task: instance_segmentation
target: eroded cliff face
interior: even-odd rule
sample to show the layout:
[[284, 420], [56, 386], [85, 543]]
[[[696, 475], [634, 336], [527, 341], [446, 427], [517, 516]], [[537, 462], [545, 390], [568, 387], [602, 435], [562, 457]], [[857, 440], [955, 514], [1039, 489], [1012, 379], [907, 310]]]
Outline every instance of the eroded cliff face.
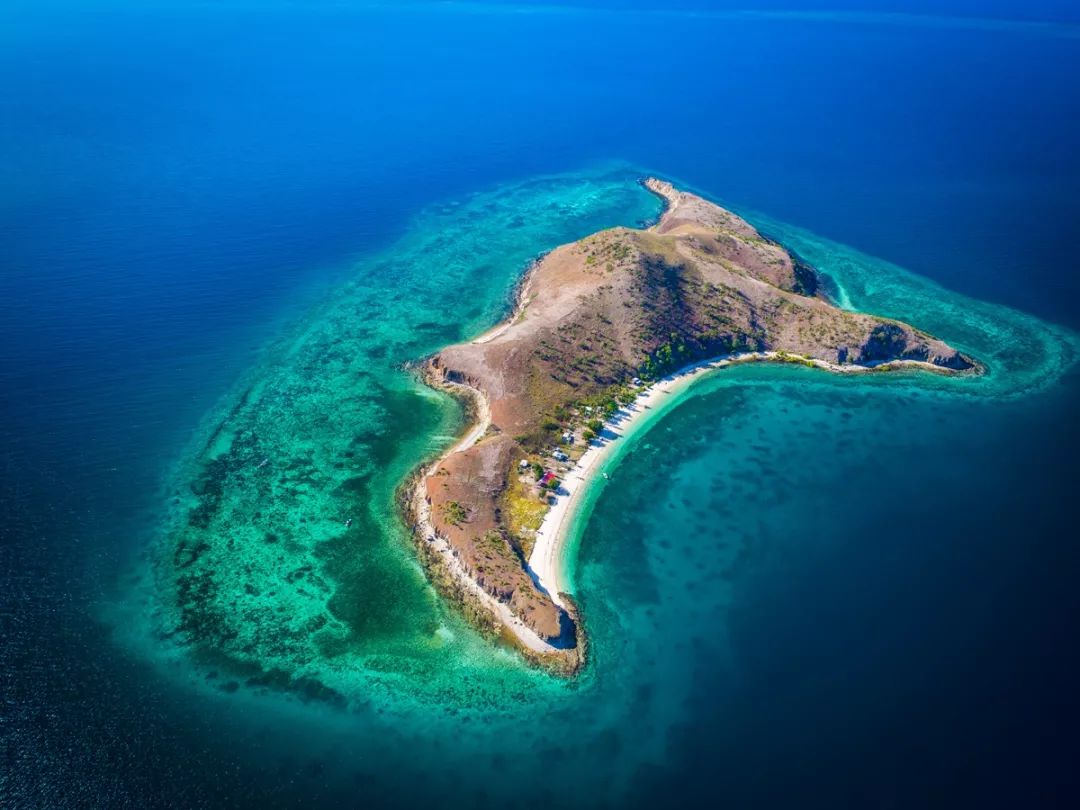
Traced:
[[698, 360], [743, 352], [781, 352], [840, 365], [876, 367], [907, 360], [949, 373], [974, 369], [975, 362], [941, 341], [898, 321], [838, 309], [825, 298], [813, 271], [731, 212], [661, 181], [649, 180], [646, 185], [668, 202], [667, 212], [651, 230], [615, 228], [555, 249], [534, 267], [513, 322], [485, 340], [448, 347], [430, 360], [426, 371], [431, 379], [471, 386], [486, 396], [492, 421], [488, 434], [473, 447], [445, 458], [426, 479], [435, 529], [450, 542], [470, 573], [492, 596], [508, 605], [544, 639], [573, 642], [573, 624], [549, 595], [537, 590], [525, 567], [527, 540], [508, 514], [507, 489], [541, 499], [549, 496], [522, 471], [545, 466], [568, 430], [579, 445], [581, 427], [591, 419], [593, 406], [614, 391], [625, 393], [634, 378], [653, 379]]

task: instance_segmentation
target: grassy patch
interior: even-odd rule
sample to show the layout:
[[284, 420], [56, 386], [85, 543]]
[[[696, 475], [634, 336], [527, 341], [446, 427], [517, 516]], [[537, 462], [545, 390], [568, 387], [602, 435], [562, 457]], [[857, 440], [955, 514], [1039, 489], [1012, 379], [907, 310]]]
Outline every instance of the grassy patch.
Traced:
[[466, 510], [461, 504], [456, 501], [450, 501], [443, 505], [444, 516], [448, 523], [457, 526], [466, 521], [468, 516]]
[[503, 514], [508, 530], [517, 538], [526, 557], [531, 553], [535, 540], [535, 536], [549, 507], [546, 502], [539, 499], [528, 485], [520, 480], [519, 476], [512, 473], [509, 477], [509, 484], [503, 496]]

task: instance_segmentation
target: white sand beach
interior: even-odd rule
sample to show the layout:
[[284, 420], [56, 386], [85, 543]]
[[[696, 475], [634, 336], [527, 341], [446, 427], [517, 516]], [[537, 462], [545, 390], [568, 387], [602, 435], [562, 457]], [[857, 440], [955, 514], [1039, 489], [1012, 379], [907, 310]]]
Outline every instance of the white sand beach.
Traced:
[[633, 403], [618, 410], [606, 422], [601, 436], [593, 441], [577, 462], [563, 478], [554, 504], [546, 514], [537, 532], [536, 540], [527, 564], [539, 584], [561, 607], [567, 607], [560, 594], [573, 593], [565, 575], [564, 553], [573, 515], [589, 485], [604, 468], [614, 449], [650, 415], [658, 414], [666, 403], [701, 374], [736, 362], [737, 358], [724, 358], [687, 367], [654, 383], [640, 393]]
[[[705, 373], [733, 365], [751, 362], [795, 362], [842, 374], [870, 373], [875, 367], [856, 365], [843, 365], [772, 351], [733, 355], [692, 364], [657, 381], [644, 389], [633, 403], [620, 409], [606, 422], [602, 436], [593, 441], [578, 461], [563, 478], [554, 504], [546, 514], [536, 535], [536, 541], [528, 561], [529, 568], [539, 585], [562, 607], [567, 607], [560, 594], [573, 594], [572, 583], [567, 581], [565, 553], [574, 515], [588, 487], [605, 468], [613, 450], [652, 416], [659, 416], [667, 405], [676, 401], [677, 395]], [[890, 366], [909, 366], [935, 371], [941, 371], [927, 362], [909, 360], [891, 361]]]

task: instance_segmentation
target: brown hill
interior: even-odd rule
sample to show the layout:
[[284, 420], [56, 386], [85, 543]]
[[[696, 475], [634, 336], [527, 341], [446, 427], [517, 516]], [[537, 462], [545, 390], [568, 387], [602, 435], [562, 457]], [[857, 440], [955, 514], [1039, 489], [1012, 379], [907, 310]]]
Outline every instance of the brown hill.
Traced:
[[[543, 511], [546, 494], [531, 471], [552, 465], [548, 456], [559, 446], [572, 457], [590, 437], [587, 423], [611, 409], [613, 399], [630, 398], [638, 385], [701, 359], [748, 352], [781, 352], [844, 366], [878, 367], [904, 361], [947, 372], [973, 369], [976, 363], [938, 340], [898, 321], [840, 310], [824, 297], [815, 272], [731, 212], [652, 178], [645, 185], [667, 201], [668, 209], [656, 226], [646, 230], [614, 228], [555, 249], [534, 266], [523, 288], [518, 310], [510, 322], [471, 343], [448, 347], [427, 362], [427, 377], [434, 385], [463, 384], [480, 391], [490, 409], [490, 426], [482, 440], [441, 460], [424, 481], [434, 531], [448, 542], [470, 577], [546, 640], [563, 647], [573, 647], [575, 629], [565, 612], [535, 586], [525, 564], [530, 546], [529, 521]], [[562, 437], [568, 431], [575, 437], [568, 447]]]

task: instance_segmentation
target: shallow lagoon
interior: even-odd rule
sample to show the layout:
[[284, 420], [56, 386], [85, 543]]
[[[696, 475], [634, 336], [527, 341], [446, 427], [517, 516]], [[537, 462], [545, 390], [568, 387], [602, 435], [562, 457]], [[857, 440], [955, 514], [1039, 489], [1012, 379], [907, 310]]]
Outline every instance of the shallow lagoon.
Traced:
[[[972, 561], [971, 538], [987, 515], [965, 486], [1013, 421], [1026, 422], [1030, 403], [1044, 409], [1072, 365], [1077, 343], [1069, 333], [1000, 306], [971, 301], [893, 266], [760, 216], [751, 220], [822, 270], [848, 306], [908, 319], [987, 362], [986, 376], [954, 379], [910, 371], [843, 380], [812, 369], [760, 365], [725, 370], [704, 377], [653, 415], [607, 466], [613, 477], [587, 496], [568, 561], [593, 647], [588, 669], [570, 684], [527, 668], [511, 653], [480, 637], [436, 598], [415, 562], [393, 501], [395, 489], [418, 462], [445, 447], [462, 427], [455, 403], [419, 385], [400, 364], [488, 327], [505, 311], [514, 280], [542, 249], [611, 224], [638, 224], [656, 215], [658, 202], [635, 182], [642, 172], [626, 167], [554, 176], [503, 186], [430, 209], [416, 218], [399, 243], [366, 261], [356, 275], [278, 342], [203, 428], [168, 486], [172, 509], [150, 567], [139, 581], [145, 613], [123, 617], [129, 643], [201, 699], [228, 703], [223, 712], [263, 712], [311, 731], [313, 760], [336, 762], [331, 784], [340, 787], [341, 745], [354, 752], [350, 778], [364, 785], [421, 763], [431, 795], [462, 786], [488, 799], [509, 800], [528, 785], [539, 794], [576, 791], [622, 801], [668, 771], [703, 707], [752, 725], [763, 666], [777, 679], [853, 633], [872, 644], [876, 624], [846, 611], [885, 611], [866, 589], [890, 593], [939, 555], [954, 566]], [[926, 549], [912, 525], [931, 515], [958, 539], [946, 548]], [[851, 678], [842, 664], [815, 677]], [[802, 593], [813, 607], [782, 608]], [[558, 792], [546, 777], [547, 766], [559, 769]], [[758, 632], [777, 641], [763, 647]]]
[[[431, 17], [363, 4], [148, 3], [42, 1], [0, 7], [0, 151], [15, 158], [0, 165], [0, 443], [3, 447], [0, 644], [5, 756], [0, 788], [30, 806], [268, 806], [484, 798], [518, 804], [603, 795], [652, 806], [678, 795], [707, 803], [958, 805], [1030, 805], [1075, 787], [1077, 547], [1072, 539], [1080, 394], [1075, 371], [1059, 376], [1045, 325], [963, 303], [944, 312], [898, 294], [925, 282], [887, 283], [891, 268], [753, 213], [756, 209], [884, 257], [962, 292], [1078, 328], [1076, 26], [892, 15], [709, 15], [586, 10], [424, 6]], [[997, 334], [989, 354], [1018, 361], [971, 396], [930, 392], [928, 379], [842, 382], [792, 369], [747, 369], [709, 381], [627, 452], [580, 538], [577, 579], [597, 645], [594, 665], [573, 688], [537, 677], [466, 629], [426, 589], [390, 510], [394, 482], [458, 429], [456, 411], [412, 385], [393, 365], [495, 321], [523, 262], [573, 231], [573, 214], [534, 244], [509, 244], [514, 261], [491, 261], [479, 295], [424, 300], [396, 328], [381, 320], [351, 327], [386, 333], [388, 349], [320, 366], [310, 389], [269, 359], [332, 311], [345, 284], [365, 282], [343, 299], [377, 314], [388, 249], [407, 234], [434, 251], [415, 214], [454, 225], [468, 195], [615, 156], [702, 188], [834, 271], [854, 304], [887, 308], [971, 346]], [[257, 651], [310, 678], [292, 691], [279, 675], [262, 686], [153, 635], [162, 622], [152, 553], [165, 510], [221, 418], [256, 378], [278, 381], [262, 399], [301, 433], [312, 410], [292, 412], [273, 397], [335, 402], [332, 371], [371, 408], [321, 414], [332, 433], [362, 422], [374, 465], [364, 487], [378, 495], [356, 519], [375, 543], [326, 557], [346, 633], [343, 653], [266, 634]], [[299, 466], [268, 481], [296, 502], [331, 503]], [[340, 529], [336, 509], [316, 509], [310, 538]], [[330, 610], [316, 599], [289, 602], [299, 622]], [[407, 288], [430, 293], [442, 267]], [[362, 581], [382, 609], [364, 612]]]

